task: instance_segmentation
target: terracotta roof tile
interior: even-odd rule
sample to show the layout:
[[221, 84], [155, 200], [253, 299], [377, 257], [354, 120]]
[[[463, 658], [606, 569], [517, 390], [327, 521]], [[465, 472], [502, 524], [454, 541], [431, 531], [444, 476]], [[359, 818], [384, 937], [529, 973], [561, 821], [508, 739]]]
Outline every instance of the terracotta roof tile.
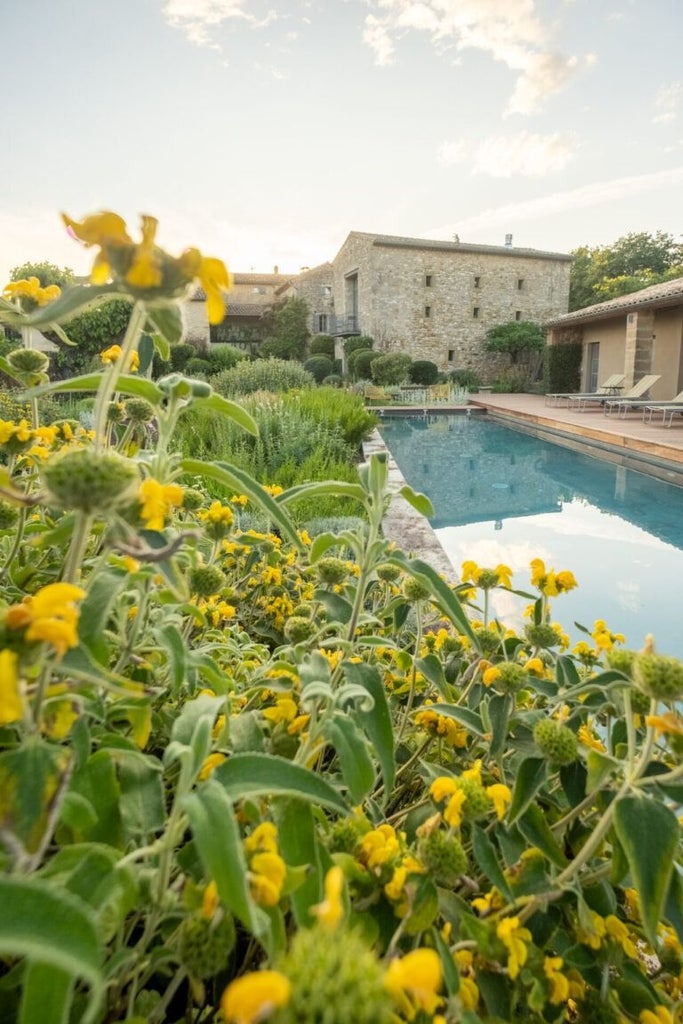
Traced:
[[649, 306], [658, 307], [677, 304], [683, 302], [683, 276], [669, 281], [647, 287], [641, 290], [574, 311], [555, 318], [546, 322], [548, 326], [556, 326], [605, 318], [612, 314], [618, 315], [627, 311]]

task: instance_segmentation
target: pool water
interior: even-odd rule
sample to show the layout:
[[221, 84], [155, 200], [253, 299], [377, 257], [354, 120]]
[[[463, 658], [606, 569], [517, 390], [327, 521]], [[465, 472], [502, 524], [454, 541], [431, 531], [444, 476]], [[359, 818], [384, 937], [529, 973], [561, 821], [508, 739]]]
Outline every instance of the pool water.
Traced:
[[[441, 416], [384, 419], [379, 429], [407, 482], [430, 497], [436, 513], [430, 521], [457, 572], [466, 558], [488, 568], [502, 562], [513, 568], [515, 588], [529, 591], [529, 565], [532, 558], [541, 557], [548, 568], [572, 570], [579, 584], [577, 589], [553, 599], [553, 616], [575, 640], [583, 637], [575, 622], [591, 628], [595, 620], [602, 617], [612, 631], [625, 634], [627, 647], [641, 648], [647, 633], [653, 633], [657, 651], [683, 658], [683, 586], [683, 488], [601, 457], [587, 454], [478, 416]], [[519, 628], [525, 601], [505, 591], [495, 591], [493, 610], [504, 623]]]

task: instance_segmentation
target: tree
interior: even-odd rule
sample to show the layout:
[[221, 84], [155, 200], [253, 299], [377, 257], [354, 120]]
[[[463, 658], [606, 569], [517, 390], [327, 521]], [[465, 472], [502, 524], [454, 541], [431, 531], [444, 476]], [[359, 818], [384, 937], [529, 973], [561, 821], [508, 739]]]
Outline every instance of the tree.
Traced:
[[508, 354], [513, 365], [529, 361], [532, 352], [544, 350], [545, 344], [545, 333], [540, 324], [530, 321], [512, 321], [497, 325], [487, 332], [485, 343], [485, 351]]
[[654, 235], [646, 232], [629, 233], [609, 245], [594, 247], [581, 246], [572, 252], [574, 260], [570, 276], [570, 288], [569, 309], [575, 310], [650, 286], [683, 275], [683, 246], [670, 234], [658, 230]]
[[27, 262], [13, 268], [10, 273], [10, 281], [26, 280], [31, 277], [37, 277], [40, 281], [40, 285], [44, 288], [50, 285], [57, 285], [62, 289], [74, 283], [74, 271], [67, 267], [59, 267], [47, 261], [40, 262]]
[[298, 298], [290, 298], [284, 306], [273, 314], [273, 334], [262, 343], [259, 354], [266, 356], [289, 360], [293, 359], [300, 360], [304, 353], [309, 336], [309, 307], [305, 300]]

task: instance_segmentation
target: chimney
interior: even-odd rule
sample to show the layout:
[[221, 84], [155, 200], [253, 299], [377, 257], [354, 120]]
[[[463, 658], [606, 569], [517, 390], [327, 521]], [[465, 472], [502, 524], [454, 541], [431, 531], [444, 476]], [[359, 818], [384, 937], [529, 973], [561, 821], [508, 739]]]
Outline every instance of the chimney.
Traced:
[[505, 236], [505, 246], [508, 247], [512, 247], [513, 237], [512, 233], [507, 233]]
[[273, 273], [276, 275], [280, 274], [279, 273], [279, 269], [278, 265], [275, 265], [273, 269]]

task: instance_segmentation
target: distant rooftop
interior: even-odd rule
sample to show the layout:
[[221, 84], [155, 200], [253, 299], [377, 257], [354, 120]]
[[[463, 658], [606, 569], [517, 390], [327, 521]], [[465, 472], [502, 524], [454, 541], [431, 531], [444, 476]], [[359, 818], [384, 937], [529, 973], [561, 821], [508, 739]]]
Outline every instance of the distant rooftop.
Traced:
[[442, 241], [420, 238], [386, 235], [352, 231], [351, 236], [372, 239], [374, 245], [382, 247], [395, 247], [454, 252], [477, 253], [531, 258], [571, 262], [573, 257], [568, 254], [516, 247], [511, 244], [506, 244], [501, 246], [487, 245], [454, 241]]
[[683, 277], [680, 277], [593, 305], [566, 314], [546, 322], [547, 327], [558, 326], [595, 320], [641, 308], [676, 305], [683, 301]]

